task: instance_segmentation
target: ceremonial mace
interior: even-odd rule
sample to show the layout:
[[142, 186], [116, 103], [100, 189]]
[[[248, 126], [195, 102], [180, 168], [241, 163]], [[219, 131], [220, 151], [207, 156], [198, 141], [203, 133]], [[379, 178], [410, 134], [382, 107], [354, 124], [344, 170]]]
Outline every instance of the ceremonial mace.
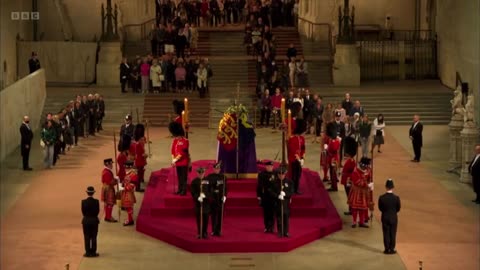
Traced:
[[[200, 203], [200, 238], [203, 238], [203, 197], [202, 200]], [[203, 178], [204, 177], [200, 178], [200, 198], [202, 194], [202, 184]]]
[[[285, 130], [284, 126], [283, 126], [282, 131], [282, 145], [281, 143], [282, 150], [282, 154], [281, 159], [282, 159], [281, 163], [284, 167], [286, 164], [286, 158], [285, 151], [286, 143], [285, 134], [286, 130]], [[281, 117], [282, 125], [284, 125], [285, 125], [285, 98], [282, 98], [281, 103]]]
[[184, 110], [182, 113], [182, 123], [184, 127], [185, 132], [185, 136], [188, 140], [189, 130], [189, 112], [188, 99], [186, 98], [184, 98]]
[[148, 139], [147, 138], [148, 150], [148, 157], [151, 158], [152, 156], [151, 152], [151, 148], [150, 144], [151, 144], [149, 133], [149, 123], [151, 123], [147, 120], [149, 119], [145, 120], [146, 126], [147, 137]]
[[[281, 231], [282, 235], [281, 237], [285, 236], [284, 235], [284, 204], [282, 200], [280, 201], [281, 205]], [[283, 190], [283, 181], [282, 179], [280, 181], [281, 185], [280, 194]]]
[[[224, 207], [225, 201], [224, 203], [223, 198], [222, 196], [221, 218], [220, 235], [222, 234], [223, 225], [224, 211]], [[226, 186], [226, 177], [223, 173], [223, 180], [224, 178], [223, 187], [223, 196], [225, 196]], [[221, 165], [221, 160], [220, 163]]]
[[[121, 196], [119, 180], [117, 180], [117, 191], [118, 193], [116, 197], [116, 201], [118, 210], [118, 215], [120, 221], [121, 213]], [[115, 163], [115, 167], [116, 175], [118, 175], [118, 169], [117, 154], [117, 150], [116, 137], [115, 132], [113, 132], [114, 144]]]

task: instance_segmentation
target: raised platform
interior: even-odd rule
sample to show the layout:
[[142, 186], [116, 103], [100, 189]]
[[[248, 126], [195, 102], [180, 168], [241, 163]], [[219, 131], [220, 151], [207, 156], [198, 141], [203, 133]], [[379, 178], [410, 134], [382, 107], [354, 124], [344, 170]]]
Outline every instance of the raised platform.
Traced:
[[[304, 169], [300, 189], [305, 193], [293, 197], [291, 205], [290, 238], [279, 238], [274, 234], [263, 234], [263, 223], [262, 210], [256, 198], [256, 179], [228, 180], [228, 196], [225, 206], [223, 237], [211, 237], [207, 240], [200, 240], [196, 238], [196, 228], [193, 207], [193, 200], [190, 194], [183, 196], [173, 195], [175, 174], [172, 168], [165, 168], [152, 173], [137, 220], [137, 231], [141, 232], [168, 243], [194, 253], [222, 253], [245, 252], [287, 252], [337, 231], [342, 228], [342, 222], [317, 173], [308, 169]], [[210, 173], [213, 160], [201, 160], [193, 163], [193, 169], [189, 177], [189, 182], [196, 176], [195, 169], [200, 166], [209, 168], [206, 174]], [[259, 164], [259, 170], [264, 170], [263, 166]], [[209, 222], [209, 233], [211, 230], [211, 222]]]

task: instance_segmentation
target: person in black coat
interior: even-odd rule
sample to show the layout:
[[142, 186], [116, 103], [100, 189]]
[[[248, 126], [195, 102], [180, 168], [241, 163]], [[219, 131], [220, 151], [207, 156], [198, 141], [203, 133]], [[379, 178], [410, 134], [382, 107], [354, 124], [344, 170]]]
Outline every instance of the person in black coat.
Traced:
[[40, 61], [38, 60], [36, 52], [32, 52], [31, 59], [30, 57], [28, 64], [29, 62], [29, 68], [30, 74], [40, 69], [41, 68], [40, 63]]
[[127, 58], [123, 57], [122, 62], [120, 65], [120, 75], [121, 91], [122, 93], [126, 93], [127, 92], [126, 88], [128, 81], [130, 77], [131, 70], [130, 67], [127, 62]]
[[277, 218], [277, 232], [279, 237], [290, 237], [289, 232], [290, 203], [290, 199], [294, 192], [293, 187], [294, 185], [292, 181], [286, 178], [287, 168], [282, 166], [276, 170], [277, 177], [275, 181], [270, 186], [269, 190], [270, 194], [275, 200], [275, 210]]
[[345, 123], [341, 121], [340, 122], [341, 113], [337, 111], [335, 114], [335, 118], [333, 122], [333, 126], [334, 125], [337, 132], [337, 136], [341, 138], [341, 145], [339, 150], [340, 156], [339, 155], [340, 160], [340, 164], [342, 164], [343, 156], [343, 151], [344, 139], [346, 135]]
[[211, 189], [209, 179], [205, 178], [205, 169], [201, 167], [197, 169], [198, 177], [192, 180], [190, 187], [191, 194], [194, 201], [195, 207], [195, 211], [197, 227], [197, 239], [207, 239], [208, 237], [207, 233], [208, 223], [210, 213], [211, 209], [210, 204], [211, 195], [210, 191]]
[[474, 190], [476, 194], [476, 199], [471, 201], [477, 204], [480, 204], [480, 144], [475, 145], [475, 150], [476, 154], [469, 166], [468, 168], [470, 173], [472, 177], [472, 182]]
[[410, 161], [415, 162], [420, 162], [421, 154], [421, 149], [423, 145], [423, 138], [422, 134], [423, 130], [423, 126], [421, 122], [420, 124], [420, 119], [419, 115], [414, 115], [413, 122], [413, 123], [409, 131], [409, 137], [412, 142], [415, 157]]
[[99, 219], [98, 217], [99, 211], [99, 203], [98, 199], [92, 198], [95, 192], [94, 187], [90, 186], [86, 190], [88, 197], [81, 202], [81, 209], [83, 217], [82, 222], [84, 236], [85, 246], [85, 252], [84, 257], [96, 257], [100, 255], [96, 252], [97, 248], [97, 239]]
[[134, 136], [135, 126], [132, 122], [132, 117], [129, 113], [125, 118], [125, 123], [121, 126], [119, 136], [120, 139], [118, 145], [118, 150], [121, 151], [125, 151], [120, 149], [122, 149], [123, 141], [125, 137], [129, 137], [131, 142], [133, 139], [134, 141]]
[[272, 197], [269, 191], [270, 187], [275, 181], [275, 176], [273, 170], [273, 161], [265, 161], [264, 163], [266, 170], [261, 172], [258, 174], [257, 189], [257, 198], [260, 204], [263, 209], [264, 225], [264, 233], [273, 233], [274, 219], [275, 214], [274, 209], [275, 197]]
[[33, 138], [33, 133], [29, 125], [29, 118], [28, 116], [24, 116], [23, 121], [20, 127], [21, 141], [21, 152], [23, 163], [23, 170], [28, 171], [32, 170], [29, 165], [29, 156], [31, 147], [31, 143]]
[[381, 212], [382, 232], [383, 230], [384, 248], [385, 246], [384, 254], [395, 254], [396, 236], [398, 221], [397, 213], [400, 211], [401, 205], [400, 198], [393, 193], [394, 185], [392, 178], [386, 181], [386, 188], [387, 192], [379, 197], [378, 204], [379, 209]]

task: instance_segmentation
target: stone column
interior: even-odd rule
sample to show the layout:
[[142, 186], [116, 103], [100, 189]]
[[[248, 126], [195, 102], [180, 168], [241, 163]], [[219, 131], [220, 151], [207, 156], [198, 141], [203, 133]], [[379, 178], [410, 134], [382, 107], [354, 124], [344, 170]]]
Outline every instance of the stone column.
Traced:
[[99, 57], [97, 67], [97, 86], [120, 86], [119, 68], [122, 58], [121, 46], [120, 42], [101, 42], [100, 46]]
[[461, 183], [471, 183], [472, 179], [468, 171], [468, 167], [474, 155], [474, 148], [476, 144], [479, 140], [480, 133], [478, 129], [475, 125], [471, 125], [472, 122], [465, 122], [463, 130], [460, 132], [462, 143], [462, 168], [460, 178]]
[[333, 82], [335, 86], [360, 86], [360, 80], [359, 49], [356, 44], [336, 44], [336, 50], [334, 59], [333, 70]]
[[450, 158], [449, 162], [450, 166], [449, 172], [452, 172], [462, 167], [462, 158], [463, 160], [462, 151], [462, 143], [461, 132], [463, 128], [463, 117], [458, 114], [453, 115], [449, 124], [450, 142]]

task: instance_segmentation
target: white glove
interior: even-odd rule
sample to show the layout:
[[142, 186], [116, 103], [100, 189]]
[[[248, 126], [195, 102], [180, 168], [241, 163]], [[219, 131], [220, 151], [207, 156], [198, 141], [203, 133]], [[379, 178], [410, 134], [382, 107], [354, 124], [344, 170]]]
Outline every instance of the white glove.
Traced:
[[261, 197], [257, 197], [257, 200], [261, 201]]
[[278, 199], [283, 200], [284, 200], [284, 196], [280, 195], [279, 194]]
[[222, 200], [223, 202], [224, 204], [226, 200], [226, 196], [223, 196]]
[[337, 135], [337, 138], [341, 143], [342, 139], [342, 138], [338, 136]]
[[280, 194], [282, 197], [286, 196], [286, 195], [284, 191], [281, 191]]
[[304, 159], [300, 159], [299, 161], [302, 168], [304, 165]]
[[179, 159], [175, 158], [173, 159], [172, 160], [172, 165], [176, 165], [175, 164], [178, 160]]
[[122, 79], [125, 79], [126, 77], [127, 76], [122, 76]]
[[202, 197], [202, 199], [207, 197], [204, 195], [206, 194], [202, 193], [201, 192], [200, 197]]
[[328, 149], [328, 145], [326, 144], [324, 144], [324, 150], [327, 150]]
[[119, 191], [123, 191], [124, 189], [124, 188], [121, 184], [118, 188]]
[[203, 197], [201, 196], [199, 196], [197, 200], [202, 203], [203, 201]]
[[373, 182], [368, 184], [368, 187], [372, 192], [374, 188], [374, 183]]

